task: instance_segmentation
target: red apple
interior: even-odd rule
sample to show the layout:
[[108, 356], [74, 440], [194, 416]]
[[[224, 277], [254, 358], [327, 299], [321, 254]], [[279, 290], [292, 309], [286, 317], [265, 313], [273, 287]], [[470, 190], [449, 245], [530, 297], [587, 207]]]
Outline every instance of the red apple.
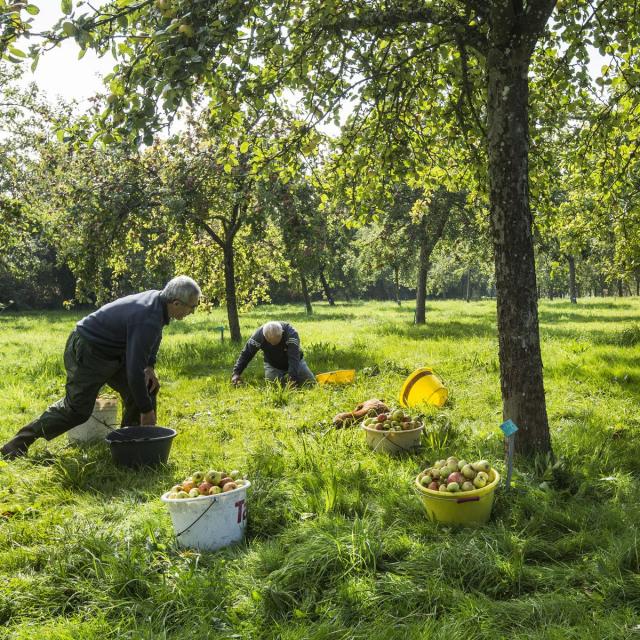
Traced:
[[434, 481], [428, 485], [428, 489], [435, 491], [437, 491], [439, 490], [439, 486], [438, 482]]
[[234, 481], [230, 481], [225, 484], [222, 489], [222, 492], [226, 492], [231, 491], [237, 488], [237, 486]]
[[211, 483], [207, 482], [202, 482], [198, 487], [200, 493], [204, 495], [208, 494], [208, 493], [210, 489], [213, 485]]
[[452, 472], [447, 478], [447, 484], [452, 483], [456, 483], [460, 485], [465, 482], [466, 478], [456, 471], [457, 472]]

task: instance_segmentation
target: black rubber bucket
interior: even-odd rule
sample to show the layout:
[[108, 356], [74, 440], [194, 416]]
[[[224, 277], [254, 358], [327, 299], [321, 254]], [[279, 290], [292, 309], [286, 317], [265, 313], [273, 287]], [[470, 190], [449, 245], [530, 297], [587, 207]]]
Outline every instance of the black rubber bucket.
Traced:
[[113, 460], [117, 464], [129, 467], [154, 466], [167, 462], [173, 439], [178, 433], [170, 428], [155, 426], [132, 426], [114, 430], [107, 435], [105, 440], [109, 443]]

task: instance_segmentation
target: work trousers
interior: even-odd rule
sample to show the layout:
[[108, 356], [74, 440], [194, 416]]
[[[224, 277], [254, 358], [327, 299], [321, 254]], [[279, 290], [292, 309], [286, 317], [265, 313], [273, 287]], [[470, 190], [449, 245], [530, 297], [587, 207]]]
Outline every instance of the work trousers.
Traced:
[[[65, 346], [64, 361], [67, 376], [65, 397], [52, 405], [38, 418], [28, 425], [34, 433], [49, 440], [88, 420], [93, 411], [96, 399], [102, 387], [106, 384], [121, 395], [123, 404], [122, 426], [140, 425], [140, 412], [131, 394], [128, 383], [124, 356], [117, 358], [109, 358], [93, 345], [82, 337], [75, 329], [70, 335]], [[156, 396], [152, 393], [152, 400], [154, 411], [156, 404]]]
[[[315, 384], [316, 380], [314, 374], [312, 373], [304, 359], [301, 359], [297, 369], [293, 376], [296, 382], [301, 385], [306, 384]], [[282, 382], [286, 381], [288, 377], [288, 371], [282, 370], [275, 367], [265, 361], [264, 364], [265, 379], [272, 381], [278, 380]]]

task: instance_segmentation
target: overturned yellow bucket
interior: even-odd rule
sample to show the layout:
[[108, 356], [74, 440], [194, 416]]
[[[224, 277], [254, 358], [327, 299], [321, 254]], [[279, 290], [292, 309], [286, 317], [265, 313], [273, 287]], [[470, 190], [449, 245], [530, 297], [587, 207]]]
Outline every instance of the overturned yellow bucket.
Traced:
[[354, 381], [356, 372], [353, 368], [348, 370], [339, 370], [316, 374], [316, 380], [320, 385], [327, 384], [346, 384]]
[[471, 526], [487, 523], [490, 518], [494, 499], [494, 493], [500, 481], [500, 476], [494, 468], [489, 473], [489, 482], [485, 487], [465, 492], [457, 492], [453, 493], [434, 491], [422, 486], [419, 481], [417, 476], [415, 480], [416, 489], [426, 511], [431, 520], [446, 524], [455, 524]]
[[441, 381], [431, 368], [424, 367], [413, 371], [406, 379], [401, 388], [399, 395], [399, 402], [401, 406], [408, 407], [412, 407], [423, 403], [430, 404], [440, 407], [444, 405], [448, 396], [448, 392]]

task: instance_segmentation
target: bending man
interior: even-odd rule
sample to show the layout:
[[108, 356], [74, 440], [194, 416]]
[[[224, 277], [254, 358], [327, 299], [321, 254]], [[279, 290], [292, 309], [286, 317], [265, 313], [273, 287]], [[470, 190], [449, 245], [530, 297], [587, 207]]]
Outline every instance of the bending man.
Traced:
[[301, 385], [305, 383], [315, 383], [315, 378], [304, 360], [298, 334], [292, 326], [285, 322], [269, 322], [256, 330], [246, 343], [235, 364], [233, 370], [231, 380], [234, 385], [241, 384], [241, 374], [259, 349], [263, 351], [265, 378], [270, 381], [277, 380], [284, 382], [287, 378], [296, 385]]
[[25, 455], [30, 445], [39, 437], [50, 440], [87, 420], [92, 413], [96, 399], [103, 385], [107, 384], [122, 396], [123, 406], [122, 426], [154, 425], [156, 421], [156, 396], [159, 389], [159, 382], [154, 369], [163, 329], [171, 319], [182, 319], [194, 312], [199, 302], [201, 291], [196, 282], [187, 276], [178, 276], [167, 283], [162, 291], [152, 290], [123, 297], [105, 305], [79, 321], [67, 340], [64, 355], [64, 361], [67, 377], [65, 397], [51, 406], [38, 418], [23, 428], [0, 449], [0, 456], [11, 459]]

